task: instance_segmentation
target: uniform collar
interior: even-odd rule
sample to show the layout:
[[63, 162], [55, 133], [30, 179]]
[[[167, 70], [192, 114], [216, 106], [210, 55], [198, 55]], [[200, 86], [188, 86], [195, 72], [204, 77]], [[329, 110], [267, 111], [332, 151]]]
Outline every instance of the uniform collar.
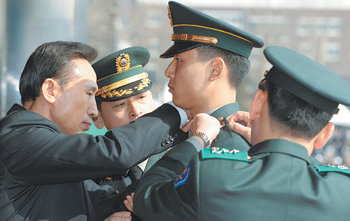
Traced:
[[[239, 107], [238, 103], [229, 103], [231, 104], [227, 104], [213, 111], [210, 115], [218, 119], [222, 117], [225, 118], [226, 118], [232, 114], [238, 111], [239, 111]], [[209, 114], [211, 112], [210, 110]]]
[[250, 147], [246, 141], [239, 135], [233, 132], [229, 127], [227, 123], [227, 119], [226, 118], [238, 111], [239, 111], [239, 107], [238, 103], [231, 103], [223, 106], [214, 111], [211, 115], [212, 116], [225, 123], [225, 127], [224, 125], [220, 130], [220, 132], [216, 139], [212, 142], [212, 146], [217, 147], [224, 147], [227, 149], [237, 149], [243, 151], [247, 151]]
[[17, 111], [20, 110], [26, 110], [24, 107], [18, 104], [14, 104], [7, 113], [7, 115], [12, 114], [12, 113]]
[[308, 163], [309, 165], [310, 163], [310, 158], [308, 154], [307, 149], [303, 146], [299, 144], [289, 141], [282, 139], [270, 139], [272, 140], [267, 140], [257, 144], [252, 147], [249, 151], [249, 155], [251, 156], [259, 154], [268, 153], [279, 153], [286, 154], [302, 159]]

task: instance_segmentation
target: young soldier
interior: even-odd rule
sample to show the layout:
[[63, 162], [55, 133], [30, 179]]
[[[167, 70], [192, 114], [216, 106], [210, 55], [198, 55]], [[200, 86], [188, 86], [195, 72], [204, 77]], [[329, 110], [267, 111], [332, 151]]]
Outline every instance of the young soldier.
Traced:
[[251, 220], [320, 220], [324, 221], [333, 220], [345, 221], [349, 219], [350, 213], [347, 207], [350, 197], [348, 188], [350, 184], [349, 169], [341, 167], [314, 165], [309, 158], [313, 148], [321, 148], [333, 134], [334, 125], [328, 121], [337, 112], [339, 103], [350, 105], [350, 86], [324, 66], [290, 49], [279, 47], [267, 47], [264, 52], [267, 59], [273, 66], [265, 75], [265, 79], [261, 82], [252, 102], [250, 113], [251, 117], [251, 137], [252, 147], [247, 153], [228, 149], [223, 146], [205, 148], [197, 154], [195, 148], [186, 142], [169, 152], [144, 176], [134, 197], [135, 212], [145, 220], [236, 220], [240, 221]]
[[[93, 64], [97, 77], [97, 82], [99, 89], [96, 95], [96, 100], [98, 111], [98, 116], [94, 121], [96, 127], [100, 129], [105, 126], [109, 130], [126, 125], [140, 117], [154, 110], [154, 103], [151, 91], [152, 83], [144, 69], [150, 57], [149, 51], [143, 47], [136, 46], [120, 50], [104, 57]], [[126, 210], [123, 203], [126, 195], [135, 190], [138, 180], [140, 179], [144, 169], [136, 165], [130, 168], [125, 168], [124, 172], [116, 171], [116, 174], [112, 173], [108, 176], [94, 179], [94, 182], [90, 180], [85, 181], [85, 186], [94, 193], [98, 189], [99, 195], [92, 193], [95, 199], [104, 198], [100, 196], [110, 193], [119, 195], [119, 200], [114, 200], [111, 205], [103, 203], [101, 204], [97, 203], [94, 205], [100, 217], [105, 217], [112, 212]], [[99, 203], [99, 200], [94, 201]]]
[[[263, 40], [236, 27], [207, 15], [199, 11], [176, 2], [169, 1], [169, 15], [170, 23], [173, 28], [172, 40], [175, 42], [167, 51], [160, 56], [162, 58], [173, 58], [165, 72], [165, 76], [169, 78], [169, 90], [172, 94], [172, 99], [175, 104], [183, 109], [187, 110], [193, 115], [200, 113], [207, 113], [216, 118], [225, 124], [227, 117], [239, 110], [239, 106], [236, 100], [236, 92], [248, 72], [250, 67], [250, 63], [248, 59], [253, 48], [263, 46]], [[231, 131], [228, 127], [224, 126], [221, 130], [219, 135], [212, 145], [215, 146], [224, 146], [230, 149], [236, 148], [237, 149], [247, 151], [250, 147], [244, 139], [239, 135]], [[153, 155], [147, 164], [153, 164], [155, 161]]]
[[[154, 110], [154, 101], [150, 90], [153, 84], [149, 77], [147, 72], [145, 72], [144, 67], [148, 62], [150, 57], [149, 51], [143, 47], [136, 46], [124, 49], [111, 54], [94, 63], [93, 66], [97, 76], [97, 83], [100, 89], [96, 94], [96, 101], [99, 115], [94, 122], [97, 128], [101, 129], [104, 125], [109, 130], [128, 124], [141, 116]], [[98, 182], [102, 185], [107, 184], [113, 186], [114, 191], [121, 192], [127, 187], [140, 178], [142, 171], [137, 165], [136, 167], [126, 170], [124, 174], [113, 178], [113, 174]]]

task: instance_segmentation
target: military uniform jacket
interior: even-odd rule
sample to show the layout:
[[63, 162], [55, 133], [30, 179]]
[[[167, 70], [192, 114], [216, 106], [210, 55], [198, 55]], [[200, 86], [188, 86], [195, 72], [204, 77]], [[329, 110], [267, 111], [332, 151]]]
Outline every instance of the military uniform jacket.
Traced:
[[[230, 103], [219, 108], [212, 113], [210, 115], [225, 123], [225, 124], [220, 130], [219, 134], [216, 139], [212, 142], [212, 146], [224, 146], [230, 149], [235, 149], [243, 151], [248, 151], [250, 148], [250, 146], [244, 138], [238, 134], [233, 132], [226, 124], [227, 123], [226, 118], [240, 110], [238, 103]], [[147, 171], [160, 159], [164, 156], [169, 149], [168, 150], [151, 156], [148, 161], [145, 171]], [[171, 141], [164, 139], [162, 145], [165, 145]]]
[[169, 136], [176, 137], [179, 130], [180, 118], [175, 108], [165, 104], [153, 112], [125, 126], [110, 131], [104, 136], [95, 136], [84, 134], [69, 136], [61, 132], [55, 124], [40, 115], [26, 110], [18, 105], [14, 105], [6, 116], [0, 122], [0, 220], [95, 220], [92, 204], [89, 193], [84, 186], [83, 180], [116, 174], [118, 170], [122, 171], [135, 165], [162, 148], [160, 144], [162, 140]]
[[307, 221], [311, 220], [326, 221], [334, 220], [341, 221], [348, 221], [350, 216], [349, 204], [350, 200], [350, 183], [349, 170], [317, 165], [308, 155], [306, 148], [298, 144], [284, 140], [275, 139], [262, 142], [252, 147], [249, 152], [249, 158], [247, 152], [225, 151], [221, 148], [212, 152], [212, 148], [207, 148], [191, 157], [196, 151], [190, 143], [184, 142], [166, 155], [146, 173], [134, 197], [134, 208], [137, 214], [144, 220], [199, 220], [203, 221], [224, 220], [244, 221], [249, 220], [288, 221]]

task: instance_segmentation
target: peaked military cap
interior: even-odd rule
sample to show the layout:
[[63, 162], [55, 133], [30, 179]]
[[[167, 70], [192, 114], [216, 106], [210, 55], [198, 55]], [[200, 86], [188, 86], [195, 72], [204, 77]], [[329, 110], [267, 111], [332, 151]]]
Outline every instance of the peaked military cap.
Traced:
[[147, 91], [152, 87], [152, 83], [147, 74], [143, 68], [148, 62], [150, 57], [150, 53], [145, 47], [135, 46], [118, 51], [107, 56], [101, 59], [92, 65], [97, 75], [97, 82], [99, 89], [95, 96], [100, 96], [103, 101], [113, 101], [123, 99]]
[[347, 105], [350, 105], [350, 85], [329, 69], [317, 62], [293, 50], [287, 48], [275, 46], [270, 46], [263, 51], [266, 58], [273, 66], [269, 71], [265, 73], [265, 79], [274, 83], [279, 87], [284, 89], [310, 104], [319, 109], [332, 114], [337, 113], [339, 103]]
[[173, 29], [172, 40], [174, 43], [169, 49], [160, 56], [162, 58], [167, 58], [172, 57], [177, 54], [197, 47], [203, 45], [210, 45], [224, 49], [248, 58], [253, 48], [254, 47], [261, 48], [264, 43], [262, 39], [246, 32], [234, 26], [203, 13], [199, 11], [173, 1], [168, 2], [168, 8], [170, 23]]

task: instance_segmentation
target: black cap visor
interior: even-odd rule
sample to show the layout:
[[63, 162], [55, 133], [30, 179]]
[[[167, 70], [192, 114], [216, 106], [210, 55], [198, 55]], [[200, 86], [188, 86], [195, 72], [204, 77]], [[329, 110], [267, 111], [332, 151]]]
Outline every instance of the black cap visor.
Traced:
[[200, 43], [179, 41], [175, 41], [173, 45], [169, 48], [162, 54], [161, 53], [160, 58], [170, 58], [177, 54], [187, 51], [200, 46], [204, 44]]

